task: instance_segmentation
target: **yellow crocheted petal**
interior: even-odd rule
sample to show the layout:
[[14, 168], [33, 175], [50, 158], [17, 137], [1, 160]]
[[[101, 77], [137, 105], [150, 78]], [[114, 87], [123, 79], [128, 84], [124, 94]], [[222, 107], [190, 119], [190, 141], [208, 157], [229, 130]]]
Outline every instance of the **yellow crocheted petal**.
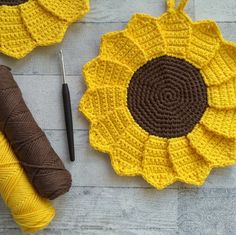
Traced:
[[121, 107], [125, 107], [126, 103], [126, 90], [119, 87], [102, 87], [104, 88], [100, 88], [92, 90], [88, 90], [82, 98], [80, 102], [80, 106], [79, 108], [82, 113], [91, 121], [93, 121], [93, 122], [102, 117], [105, 116], [116, 109]]
[[199, 68], [201, 68], [209, 62], [214, 56], [219, 47], [220, 43], [220, 31], [218, 27], [215, 22], [208, 21], [206, 20], [207, 21], [202, 21], [194, 23], [192, 26], [192, 32], [190, 41], [189, 48], [187, 55], [187, 60], [191, 62], [194, 65]]
[[168, 148], [169, 154], [173, 164], [175, 170], [178, 176], [178, 179], [185, 183], [192, 184], [197, 186], [201, 186], [204, 182], [207, 176], [209, 175], [211, 168], [204, 158], [198, 154], [196, 152], [190, 145], [188, 139], [185, 137], [180, 137], [182, 138], [178, 138], [170, 139]]
[[211, 165], [215, 167], [219, 167], [228, 166], [233, 164], [236, 162], [235, 139], [232, 139], [224, 137], [206, 129], [203, 125], [199, 124], [195, 126], [195, 128], [188, 136], [191, 146], [195, 149], [197, 153], [204, 157], [207, 161], [211, 163]]
[[221, 135], [223, 135], [229, 138], [236, 138], [236, 109], [222, 110], [217, 109], [213, 108], [208, 108], [205, 113], [201, 120], [201, 123], [208, 129]]
[[58, 16], [60, 19], [65, 20], [69, 22], [74, 22], [86, 14], [89, 10], [89, 0], [62, 0], [64, 1], [58, 0], [38, 0], [39, 4], [41, 5], [56, 16]]
[[110, 153], [112, 164], [112, 165], [114, 169], [118, 175], [129, 176], [140, 175], [142, 171], [142, 159], [143, 161], [145, 142], [147, 141], [148, 137], [148, 133], [147, 133], [140, 127], [135, 123], [133, 122], [120, 137], [120, 138], [115, 144], [112, 148], [111, 152]]
[[236, 76], [236, 59], [235, 61], [236, 56], [236, 44], [224, 42], [221, 42], [220, 45], [219, 50], [216, 51], [215, 55], [209, 63], [202, 68], [202, 73], [204, 77], [205, 81], [205, 83], [209, 86], [214, 85], [218, 85], [227, 81]]
[[176, 174], [173, 168], [173, 165], [169, 157], [168, 150], [168, 140], [153, 136], [150, 136], [148, 140], [145, 145], [145, 149], [143, 163], [142, 162], [143, 168], [143, 176], [150, 184], [159, 189], [162, 189], [175, 182], [176, 180]]
[[132, 122], [130, 116], [125, 108], [119, 108], [121, 109], [117, 109], [92, 123], [90, 131], [90, 142], [93, 147], [103, 152], [109, 152], [111, 149], [112, 145], [114, 145], [121, 137], [121, 136], [128, 127], [128, 126], [132, 124]]
[[0, 51], [5, 54], [13, 57], [19, 59], [23, 57], [34, 49], [36, 45], [36, 42], [32, 39], [30, 35], [26, 29], [21, 18], [19, 8], [15, 7], [0, 6]]
[[165, 53], [165, 44], [162, 36], [157, 24], [157, 19], [153, 17], [146, 15], [141, 14], [138, 14], [134, 15], [130, 22], [129, 21], [128, 27], [126, 30], [126, 34], [141, 48], [145, 55], [148, 60], [150, 60], [162, 55]]
[[57, 17], [53, 15], [45, 9], [40, 6], [37, 2], [36, 0], [32, 0], [20, 5], [19, 5], [24, 23], [27, 29], [38, 45], [44, 46], [53, 44], [61, 42], [63, 38], [67, 28], [69, 24], [68, 22], [61, 20]]
[[86, 80], [86, 82], [89, 88], [94, 88], [106, 86], [112, 86], [110, 87], [119, 86], [125, 88], [127, 87], [129, 82], [133, 75], [133, 72], [128, 68], [123, 65], [111, 61], [103, 60], [101, 58], [97, 58], [86, 64], [86, 65], [83, 70], [84, 76]]
[[236, 75], [235, 77], [226, 82], [221, 84], [221, 85], [216, 86], [212, 86], [208, 87], [208, 102], [209, 106], [214, 107], [219, 109], [223, 109], [236, 108]]
[[102, 41], [101, 50], [100, 54], [101, 58], [107, 60], [112, 61], [123, 64], [129, 68], [134, 72], [140, 67], [147, 61], [143, 52], [138, 46], [138, 45], [125, 35], [123, 31], [122, 32], [118, 32], [110, 33], [104, 36], [103, 35]]
[[158, 24], [160, 28], [161, 32], [162, 35], [165, 41], [166, 47], [166, 54], [170, 56], [174, 56], [180, 58], [186, 58], [186, 54], [188, 49], [190, 37], [191, 27], [191, 23], [187, 16], [181, 12], [177, 11], [169, 13], [169, 12], [166, 13], [158, 19]]

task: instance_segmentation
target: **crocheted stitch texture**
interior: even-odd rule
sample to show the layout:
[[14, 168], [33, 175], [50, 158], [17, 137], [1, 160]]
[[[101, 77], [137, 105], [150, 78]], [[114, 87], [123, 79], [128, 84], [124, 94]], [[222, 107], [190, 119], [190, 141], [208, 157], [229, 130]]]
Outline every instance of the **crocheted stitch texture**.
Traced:
[[69, 25], [85, 15], [89, 10], [89, 0], [26, 0], [15, 1], [9, 0], [0, 1], [0, 52], [12, 57], [19, 59], [25, 56], [33, 50], [37, 46], [46, 46], [61, 42]]
[[109, 154], [113, 167], [118, 174], [124, 176], [135, 176], [140, 175], [158, 189], [162, 189], [176, 181], [180, 181], [198, 186], [202, 185], [213, 167], [224, 167], [236, 163], [235, 141], [236, 137], [236, 44], [224, 40], [216, 23], [208, 20], [193, 22], [183, 10], [188, 0], [182, 0], [177, 8], [174, 0], [167, 0], [168, 11], [158, 18], [140, 14], [135, 14], [124, 31], [109, 33], [103, 37], [99, 56], [88, 63], [84, 68], [84, 74], [88, 88], [80, 103], [80, 109], [91, 123], [90, 134], [90, 143], [95, 149]]

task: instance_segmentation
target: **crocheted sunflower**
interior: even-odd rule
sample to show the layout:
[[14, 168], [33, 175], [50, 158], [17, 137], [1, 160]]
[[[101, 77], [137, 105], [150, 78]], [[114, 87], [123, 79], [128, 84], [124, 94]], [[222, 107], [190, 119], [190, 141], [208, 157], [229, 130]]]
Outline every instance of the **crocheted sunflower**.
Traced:
[[61, 42], [69, 25], [86, 14], [89, 10], [89, 0], [0, 0], [0, 52], [12, 57], [19, 59], [31, 52], [36, 46], [45, 46]]
[[133, 176], [140, 175], [158, 189], [162, 189], [176, 181], [180, 181], [198, 186], [202, 185], [213, 167], [224, 167], [236, 163], [236, 45], [224, 40], [215, 22], [207, 20], [194, 22], [189, 18], [183, 10], [188, 0], [182, 0], [176, 8], [174, 0], [169, 0], [167, 2], [169, 10], [159, 18], [138, 14], [134, 15], [125, 30], [108, 34], [103, 37], [99, 56], [87, 64], [83, 70], [88, 88], [80, 103], [80, 109], [91, 122], [90, 137], [90, 143], [95, 149], [110, 154], [113, 167], [118, 174], [124, 176]]

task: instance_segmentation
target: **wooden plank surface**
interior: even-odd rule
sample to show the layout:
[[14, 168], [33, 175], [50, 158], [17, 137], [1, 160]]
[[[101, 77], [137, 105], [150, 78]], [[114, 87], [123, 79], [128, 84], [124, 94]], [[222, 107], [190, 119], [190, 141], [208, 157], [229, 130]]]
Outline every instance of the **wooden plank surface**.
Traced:
[[195, 235], [204, 234], [225, 235], [236, 234], [236, 224], [235, 226], [236, 212], [235, 210], [236, 206], [236, 192], [235, 188], [233, 189], [215, 189], [191, 190], [193, 189], [183, 190], [179, 191], [178, 198], [178, 225], [180, 234], [187, 235]]
[[[126, 188], [121, 190], [121, 188], [87, 187], [73, 187], [70, 193], [54, 201], [54, 203], [57, 210], [57, 215], [50, 227], [40, 234], [48, 234], [47, 231], [57, 234], [64, 230], [66, 232], [61, 234], [69, 234], [70, 229], [75, 233], [91, 232], [96, 231], [101, 234], [109, 231], [113, 232], [138, 231], [162, 231], [163, 234], [169, 234], [169, 231], [174, 232], [177, 230], [177, 213], [178, 205], [177, 201], [178, 193], [176, 190], [170, 190], [159, 192], [153, 189], [149, 189], [145, 190], [137, 188]], [[14, 228], [14, 224], [8, 213], [0, 213], [0, 229], [7, 229], [9, 230]], [[4, 205], [0, 202], [0, 207], [1, 211], [4, 211]]]
[[202, 19], [214, 19], [215, 21], [226, 22], [236, 22], [236, 1], [234, 0], [228, 0], [224, 1], [220, 0], [195, 0], [195, 12], [196, 18], [197, 20]]
[[[236, 234], [235, 222], [236, 218], [236, 166], [214, 170], [203, 187], [199, 189], [179, 183], [173, 185], [163, 191], [156, 191], [140, 177], [119, 177], [113, 171], [110, 162], [109, 157], [92, 149], [88, 142], [88, 124], [82, 115], [77, 112], [78, 102], [85, 90], [85, 86], [81, 72], [83, 65], [98, 54], [101, 35], [111, 31], [122, 30], [134, 12], [142, 12], [156, 16], [161, 15], [165, 8], [165, 0], [91, 0], [92, 11], [80, 22], [74, 24], [70, 27], [62, 44], [45, 48], [37, 48], [27, 57], [19, 61], [0, 55], [0, 63], [10, 66], [21, 89], [24, 97], [33, 114], [41, 127], [45, 130], [48, 137], [53, 146], [73, 175], [73, 187], [71, 192], [55, 201], [55, 206], [57, 210], [57, 217], [47, 229], [39, 234], [44, 235], [126, 235], [219, 235]], [[214, 18], [219, 24], [225, 38], [232, 41], [236, 41], [236, 4], [234, 0], [190, 0], [187, 10], [191, 17], [197, 19]], [[61, 97], [61, 79], [57, 53], [61, 46], [64, 50], [66, 65], [66, 71], [71, 92], [75, 133], [75, 148], [77, 160], [73, 165], [68, 160], [68, 155]], [[22, 234], [12, 219], [7, 208], [0, 200], [0, 234], [13, 235]]]

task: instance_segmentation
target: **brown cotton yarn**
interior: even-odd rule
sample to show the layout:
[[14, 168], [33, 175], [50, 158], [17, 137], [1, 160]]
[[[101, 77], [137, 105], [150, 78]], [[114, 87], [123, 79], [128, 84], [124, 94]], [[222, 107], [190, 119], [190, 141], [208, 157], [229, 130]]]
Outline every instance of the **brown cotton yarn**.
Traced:
[[68, 192], [71, 186], [71, 175], [65, 168], [62, 162], [51, 146], [44, 132], [40, 129], [26, 105], [23, 99], [21, 92], [12, 75], [9, 68], [0, 65], [0, 129], [5, 135], [12, 147], [16, 155], [30, 180], [39, 194], [44, 197], [52, 200], [65, 193]]
[[162, 56], [148, 62], [134, 73], [128, 88], [128, 97], [127, 99], [128, 107], [135, 121], [144, 129], [151, 134], [157, 136], [165, 138], [173, 138], [182, 136], [188, 134], [200, 120], [207, 107], [207, 88], [204, 82], [204, 80], [199, 70], [185, 60], [176, 58], [169, 56]]
[[19, 5], [28, 1], [29, 0], [0, 0], [0, 5], [7, 5], [11, 6], [15, 5]]

